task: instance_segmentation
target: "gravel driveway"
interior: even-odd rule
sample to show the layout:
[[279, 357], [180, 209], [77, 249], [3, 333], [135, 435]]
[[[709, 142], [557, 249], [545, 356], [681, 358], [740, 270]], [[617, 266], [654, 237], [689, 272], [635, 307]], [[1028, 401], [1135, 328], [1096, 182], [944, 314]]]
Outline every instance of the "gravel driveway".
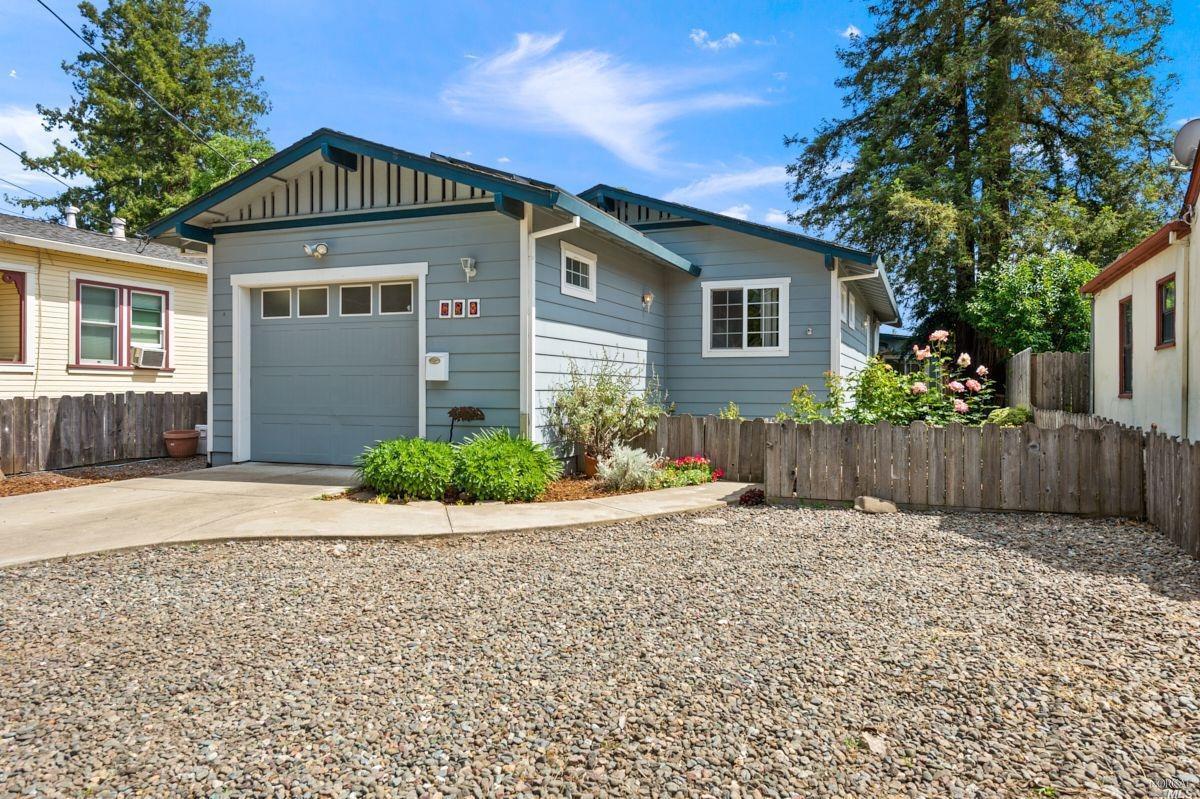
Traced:
[[0, 571], [0, 796], [788, 796], [939, 797], [1154, 796], [1160, 783], [1200, 795], [1200, 569], [1144, 526], [1047, 516], [906, 514], [867, 517], [846, 510], [730, 509], [705, 517], [680, 517], [586, 530], [427, 542], [256, 542], [145, 550]]

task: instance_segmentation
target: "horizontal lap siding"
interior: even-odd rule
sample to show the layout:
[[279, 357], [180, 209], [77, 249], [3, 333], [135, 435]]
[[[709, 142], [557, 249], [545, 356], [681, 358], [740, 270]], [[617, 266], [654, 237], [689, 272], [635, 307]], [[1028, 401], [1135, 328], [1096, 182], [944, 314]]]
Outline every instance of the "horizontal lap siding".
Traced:
[[[452, 406], [471, 405], [484, 409], [488, 426], [518, 427], [519, 282], [518, 277], [518, 227], [515, 221], [491, 212], [487, 213], [310, 228], [299, 231], [272, 231], [218, 236], [214, 252], [214, 451], [227, 454], [232, 450], [230, 283], [231, 274], [312, 268], [315, 284], [320, 284], [321, 269], [419, 262], [430, 264], [424, 300], [428, 352], [450, 352], [450, 381], [427, 383], [427, 436], [446, 439], [450, 430], [447, 412]], [[481, 299], [481, 318], [437, 319], [437, 302], [443, 299]], [[302, 244], [314, 241], [328, 242], [330, 253], [318, 263], [302, 254]], [[466, 284], [459, 258], [476, 258], [478, 276]]]
[[[0, 398], [139, 392], [200, 393], [207, 389], [207, 284], [205, 275], [42, 250], [40, 272], [28, 272], [27, 289], [37, 296], [30, 350], [34, 350], [32, 337], [38, 337], [36, 373], [0, 373]], [[71, 274], [94, 276], [121, 285], [166, 287], [172, 291], [171, 329], [171, 373], [138, 370], [105, 374], [69, 372], [67, 367], [73, 360], [74, 339], [71, 285]], [[38, 250], [0, 243], [0, 264], [38, 269]]]
[[[538, 325], [535, 333], [537, 408], [540, 426], [544, 421], [544, 411], [552, 396], [552, 389], [565, 381], [572, 357], [587, 372], [608, 350], [610, 357], [629, 363], [644, 387], [647, 374], [653, 373], [664, 383], [666, 269], [674, 269], [650, 261], [578, 229], [559, 236], [545, 238], [537, 241], [536, 302]], [[566, 295], [561, 292], [561, 245], [564, 241], [597, 255], [597, 302]], [[556, 224], [546, 216], [535, 217], [534, 230]], [[649, 290], [655, 296], [650, 311], [643, 310], [642, 295]]]
[[[671, 276], [667, 290], [667, 343], [664, 369], [671, 398], [681, 413], [711, 414], [730, 400], [737, 403], [744, 417], [771, 417], [788, 402], [792, 388], [806, 384], [822, 399], [825, 395], [823, 374], [830, 369], [829, 275], [821, 254], [710, 226], [692, 226], [671, 230], [650, 231], [646, 234], [702, 268], [701, 277]], [[788, 357], [702, 358], [702, 281], [791, 277], [789, 352]]]

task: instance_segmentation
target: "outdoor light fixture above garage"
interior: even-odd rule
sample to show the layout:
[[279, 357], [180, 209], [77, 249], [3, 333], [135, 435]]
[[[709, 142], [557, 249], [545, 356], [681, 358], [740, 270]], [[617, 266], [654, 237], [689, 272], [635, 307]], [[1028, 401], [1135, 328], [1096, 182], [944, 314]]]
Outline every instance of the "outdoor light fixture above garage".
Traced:
[[306, 244], [302, 246], [305, 254], [319, 260], [327, 254], [329, 249], [325, 242]]

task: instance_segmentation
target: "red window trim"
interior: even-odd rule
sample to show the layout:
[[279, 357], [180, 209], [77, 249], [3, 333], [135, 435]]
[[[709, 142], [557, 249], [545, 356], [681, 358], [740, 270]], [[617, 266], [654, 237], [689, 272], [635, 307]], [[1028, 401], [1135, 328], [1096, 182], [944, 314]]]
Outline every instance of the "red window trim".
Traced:
[[0, 270], [0, 282], [14, 285], [18, 298], [18, 360], [8, 365], [21, 366], [28, 365], [29, 345], [27, 341], [26, 306], [27, 302], [26, 287], [27, 274], [23, 271], [7, 270]]
[[[1126, 392], [1122, 390], [1126, 383], [1126, 375], [1123, 355], [1125, 347], [1124, 307], [1128, 306], [1132, 316], [1132, 294], [1118, 300], [1118, 398], [1132, 398], [1132, 384], [1130, 380], [1130, 391]], [[1130, 343], [1132, 356], [1132, 341]]]
[[[1166, 283], [1175, 281], [1176, 273], [1173, 272], [1157, 281], [1155, 286], [1156, 310], [1155, 316], [1156, 328], [1155, 336], [1156, 350], [1167, 349], [1175, 346], [1178, 333], [1177, 329], [1175, 332], [1175, 339], [1168, 342], [1164, 342], [1162, 336], [1162, 320], [1163, 308], [1162, 301], [1163, 299], [1162, 288]], [[1178, 298], [1176, 295], [1176, 306], [1178, 302]]]
[[[163, 301], [163, 334], [164, 368], [144, 371], [172, 372], [170, 333], [170, 291], [136, 285], [112, 283], [85, 278], [75, 279], [73, 319], [75, 342], [73, 359], [69, 367], [73, 369], [93, 369], [130, 372], [136, 369], [129, 362], [132, 316], [132, 305], [130, 296], [132, 292], [159, 295]], [[85, 285], [117, 290], [117, 358], [115, 363], [85, 363], [81, 357], [82, 334], [81, 325], [82, 289]]]

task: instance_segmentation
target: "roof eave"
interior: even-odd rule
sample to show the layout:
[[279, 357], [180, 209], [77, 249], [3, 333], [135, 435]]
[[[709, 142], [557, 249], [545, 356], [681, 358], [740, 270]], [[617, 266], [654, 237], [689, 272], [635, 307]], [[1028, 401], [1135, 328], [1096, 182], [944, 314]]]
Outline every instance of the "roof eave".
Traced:
[[1181, 220], [1175, 220], [1163, 226], [1116, 259], [1080, 288], [1080, 293], [1092, 295], [1111, 285], [1170, 246], [1173, 240], [1172, 233], [1177, 237], [1189, 235], [1191, 226]]
[[202, 275], [207, 273], [207, 268], [203, 265], [107, 249], [5, 232], [0, 232], [0, 242], [21, 246], [79, 255], [95, 258], [168, 269]]

